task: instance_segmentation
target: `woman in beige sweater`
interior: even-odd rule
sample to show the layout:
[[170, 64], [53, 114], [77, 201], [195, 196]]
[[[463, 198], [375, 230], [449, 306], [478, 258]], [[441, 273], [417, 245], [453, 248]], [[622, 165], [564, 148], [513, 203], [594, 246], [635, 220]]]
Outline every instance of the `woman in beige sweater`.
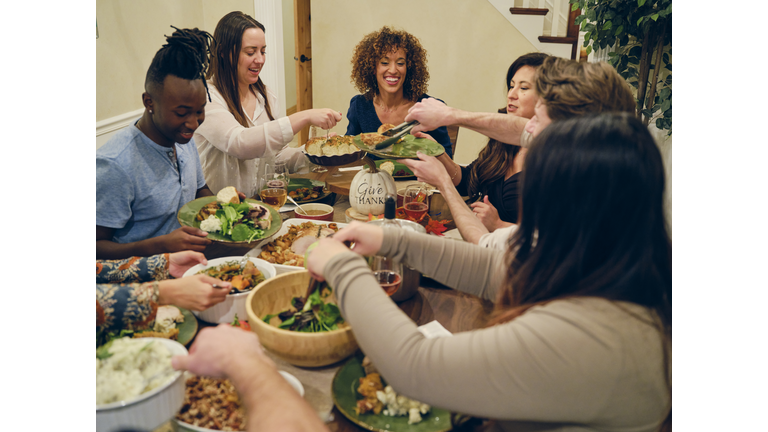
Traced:
[[[608, 114], [559, 122], [546, 129], [532, 146], [523, 172], [522, 219], [506, 255], [465, 243], [355, 223], [319, 245], [309, 256], [309, 270], [336, 288], [340, 307], [362, 348], [394, 390], [411, 398], [454, 411], [498, 420], [500, 429], [519, 431], [657, 431], [671, 411], [671, 247], [662, 212], [664, 177], [661, 157], [650, 135], [638, 120], [627, 114]], [[497, 301], [490, 327], [445, 338], [425, 339], [411, 320], [383, 293], [360, 255], [390, 255], [456, 289]], [[339, 242], [356, 241], [353, 253]], [[538, 181], [525, 182], [527, 176]]]

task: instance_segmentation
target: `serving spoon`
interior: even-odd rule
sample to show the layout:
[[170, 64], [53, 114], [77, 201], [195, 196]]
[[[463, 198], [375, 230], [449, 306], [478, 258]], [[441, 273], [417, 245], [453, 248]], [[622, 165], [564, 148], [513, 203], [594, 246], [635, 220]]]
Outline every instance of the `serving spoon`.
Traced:
[[286, 195], [288, 199], [300, 209], [301, 209], [304, 214], [305, 215], [309, 215], [306, 209], [305, 209], [300, 205], [292, 198], [288, 195]]

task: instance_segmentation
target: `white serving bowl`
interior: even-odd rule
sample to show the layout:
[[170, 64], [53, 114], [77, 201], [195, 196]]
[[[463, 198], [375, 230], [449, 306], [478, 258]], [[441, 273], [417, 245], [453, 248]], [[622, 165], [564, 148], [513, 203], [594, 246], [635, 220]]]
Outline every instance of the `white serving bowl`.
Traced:
[[[185, 390], [185, 381], [182, 377], [182, 371], [176, 371], [170, 381], [161, 386], [141, 395], [136, 399], [128, 401], [121, 401], [103, 405], [96, 405], [96, 422], [97, 432], [106, 432], [124, 429], [153, 430], [174, 417], [183, 405]], [[189, 351], [181, 344], [172, 340], [160, 338], [146, 338], [147, 341], [155, 341], [163, 344], [174, 355], [186, 355]]]
[[[245, 303], [250, 290], [245, 292], [236, 294], [229, 294], [224, 301], [213, 306], [203, 311], [192, 311], [195, 315], [204, 321], [211, 323], [230, 323], [233, 321], [236, 313], [240, 320], [248, 320]], [[184, 277], [195, 275], [200, 271], [208, 268], [213, 267], [232, 261], [241, 261], [243, 256], [234, 256], [232, 257], [225, 257], [209, 260], [207, 265], [198, 264], [185, 272]], [[261, 259], [248, 257], [267, 279], [271, 278], [276, 275], [276, 269], [274, 265]]]
[[[172, 422], [171, 421], [172, 430], [178, 432], [192, 431], [197, 432], [220, 432], [215, 430], [192, 425], [174, 418]], [[279, 371], [279, 372], [283, 377], [299, 394], [302, 398], [304, 395], [304, 388], [300, 381], [293, 375], [287, 372]]]

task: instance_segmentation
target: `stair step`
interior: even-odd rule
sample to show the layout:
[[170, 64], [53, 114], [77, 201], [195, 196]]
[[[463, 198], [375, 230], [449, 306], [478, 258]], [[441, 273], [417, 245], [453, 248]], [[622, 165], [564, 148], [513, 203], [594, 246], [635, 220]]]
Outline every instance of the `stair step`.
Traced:
[[574, 44], [578, 42], [578, 37], [568, 36], [564, 37], [546, 36], [538, 36], [538, 40], [543, 43], [555, 43], [570, 44]]
[[518, 15], [534, 15], [545, 16], [550, 10], [546, 8], [522, 8], [512, 7], [509, 9], [511, 14]]

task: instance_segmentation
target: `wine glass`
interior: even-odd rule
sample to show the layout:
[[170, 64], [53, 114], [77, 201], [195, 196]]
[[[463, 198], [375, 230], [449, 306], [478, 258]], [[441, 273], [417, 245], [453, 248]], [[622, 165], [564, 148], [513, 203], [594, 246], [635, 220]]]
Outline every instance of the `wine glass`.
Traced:
[[423, 184], [411, 184], [406, 187], [403, 197], [403, 208], [406, 214], [417, 222], [421, 222], [421, 221], [429, 210], [429, 206], [427, 200], [427, 191]]
[[[309, 133], [309, 139], [313, 139], [319, 137], [327, 137], [327, 133], [321, 133], [322, 129], [317, 126], [311, 125]], [[317, 173], [323, 173], [329, 171], [326, 167], [319, 165], [313, 164], [315, 163], [309, 162], [312, 166], [311, 171]]]
[[402, 264], [390, 258], [379, 256], [373, 256], [371, 266], [375, 278], [387, 295], [392, 296], [400, 287], [402, 283], [402, 275], [403, 271]]
[[287, 190], [288, 180], [285, 162], [275, 161], [271, 167], [268, 163], [265, 167], [265, 172], [263, 180], [264, 189], [260, 190], [260, 195], [263, 202], [271, 206], [278, 211], [285, 203], [287, 199]]

